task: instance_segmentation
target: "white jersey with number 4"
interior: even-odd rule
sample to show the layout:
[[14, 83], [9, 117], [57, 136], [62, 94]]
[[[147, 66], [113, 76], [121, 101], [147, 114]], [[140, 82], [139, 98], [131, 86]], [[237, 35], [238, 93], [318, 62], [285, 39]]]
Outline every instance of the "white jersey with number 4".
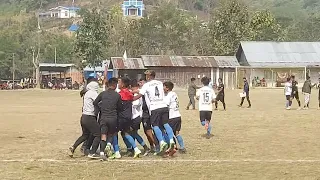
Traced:
[[177, 94], [174, 92], [170, 91], [170, 93], [169, 91], [165, 97], [166, 102], [169, 108], [169, 119], [171, 119], [181, 117], [181, 115], [179, 111], [179, 102]]
[[149, 99], [149, 102], [147, 102], [148, 107], [150, 108], [149, 111], [152, 111], [158, 109], [167, 107], [167, 105], [164, 99], [164, 93], [163, 84], [161, 81], [155, 80], [151, 80], [143, 85], [139, 92], [142, 96], [143, 95]]
[[203, 88], [198, 89], [196, 95], [198, 99], [199, 97], [199, 111], [212, 111], [213, 109], [213, 103], [212, 101], [216, 98], [216, 94], [215, 94], [214, 90], [207, 86], [201, 87]]

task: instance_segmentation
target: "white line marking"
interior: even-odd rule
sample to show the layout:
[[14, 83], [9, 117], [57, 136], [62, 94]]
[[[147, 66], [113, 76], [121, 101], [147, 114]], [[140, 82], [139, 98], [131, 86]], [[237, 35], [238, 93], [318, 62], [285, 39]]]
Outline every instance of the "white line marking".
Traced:
[[[307, 160], [291, 160], [281, 159], [269, 160], [249, 159], [241, 159], [237, 160], [225, 159], [214, 159], [210, 160], [210, 159], [205, 160], [187, 159], [149, 159], [151, 160], [141, 159], [142, 160], [137, 159], [133, 160], [134, 159], [122, 159], [118, 160], [108, 160], [110, 161], [119, 162], [140, 163], [160, 163], [164, 162], [165, 163], [172, 162], [176, 163], [183, 162], [200, 162], [207, 163], [205, 162], [216, 163], [247, 163], [245, 162], [252, 163], [320, 163], [320, 160], [311, 160], [313, 159]], [[100, 162], [96, 160], [80, 160], [72, 159], [68, 160], [48, 159], [9, 159], [7, 160], [0, 160], [0, 162], [22, 162], [20, 163], [29, 162], [49, 162], [62, 163], [66, 163], [71, 162], [69, 163], [75, 162], [73, 163], [82, 162]]]

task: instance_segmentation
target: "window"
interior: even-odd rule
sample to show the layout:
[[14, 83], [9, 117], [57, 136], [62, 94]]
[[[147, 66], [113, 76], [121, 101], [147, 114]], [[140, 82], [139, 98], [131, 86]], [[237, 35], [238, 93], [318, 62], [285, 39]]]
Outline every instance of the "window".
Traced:
[[264, 73], [264, 77], [258, 77], [262, 79], [263, 78], [268, 79], [272, 79], [272, 71], [270, 70], [265, 70]]

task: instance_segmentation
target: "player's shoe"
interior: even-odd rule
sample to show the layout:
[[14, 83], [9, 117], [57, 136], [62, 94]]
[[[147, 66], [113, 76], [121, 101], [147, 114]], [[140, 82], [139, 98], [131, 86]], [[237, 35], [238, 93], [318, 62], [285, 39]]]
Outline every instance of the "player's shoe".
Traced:
[[144, 150], [144, 152], [143, 156], [148, 156], [149, 154], [150, 152], [151, 154], [151, 150], [148, 148]]
[[185, 148], [177, 150], [180, 152], [178, 153], [184, 154], [188, 151], [185, 150], [187, 149]]
[[249, 108], [251, 108], [251, 106], [246, 107]]
[[100, 154], [100, 161], [106, 161], [107, 159], [108, 158], [104, 155], [106, 154]]
[[112, 155], [113, 153], [112, 152], [111, 145], [107, 145], [106, 147], [106, 151], [105, 149], [107, 157], [113, 156]]
[[121, 159], [121, 156], [120, 152], [116, 152], [111, 156], [107, 158], [109, 159]]
[[206, 135], [206, 139], [210, 139], [211, 138], [211, 134], [207, 133]]
[[134, 154], [134, 158], [139, 158], [140, 156], [141, 152], [138, 148], [138, 150], [135, 150]]
[[290, 106], [285, 109], [287, 110], [291, 110], [291, 107]]
[[68, 152], [69, 157], [71, 157], [72, 159], [75, 149], [73, 147], [69, 147]]
[[169, 149], [169, 151], [167, 155], [170, 157], [172, 157], [177, 151], [175, 148], [173, 149]]
[[87, 157], [91, 159], [100, 159], [100, 155], [95, 153], [93, 154], [89, 154]]
[[165, 142], [163, 142], [160, 146], [160, 151], [159, 152], [161, 153], [165, 152], [168, 147], [168, 144]]

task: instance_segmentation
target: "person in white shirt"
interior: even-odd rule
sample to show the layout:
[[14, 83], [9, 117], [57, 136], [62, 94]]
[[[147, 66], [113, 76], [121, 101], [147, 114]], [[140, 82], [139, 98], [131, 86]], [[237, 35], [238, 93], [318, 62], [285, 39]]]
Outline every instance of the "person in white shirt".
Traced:
[[93, 103], [97, 97], [98, 95], [98, 90], [99, 86], [97, 82], [94, 81], [89, 83], [86, 87], [86, 92], [84, 96], [83, 101], [82, 115], [80, 123], [82, 128], [82, 135], [75, 141], [74, 145], [69, 148], [68, 151], [69, 156], [72, 157], [76, 148], [82, 143], [88, 139], [90, 135], [94, 136], [92, 147], [88, 156], [89, 158], [94, 159], [99, 159], [100, 155], [95, 153], [97, 150], [100, 143], [100, 134], [101, 136], [100, 126], [97, 121], [97, 116], [95, 110], [94, 104]]
[[[144, 156], [146, 156], [150, 153], [150, 149], [148, 147], [145, 143], [142, 137], [138, 134], [138, 130], [140, 129], [140, 125], [142, 121], [143, 110], [142, 112], [143, 101], [142, 97], [132, 102], [132, 123], [131, 128], [132, 130], [130, 134], [131, 134], [131, 136], [135, 138], [144, 149]], [[139, 90], [139, 85], [137, 81], [138, 80], [132, 80], [131, 83], [131, 90], [134, 91]], [[139, 94], [135, 93], [134, 96], [136, 96]]]
[[179, 109], [179, 101], [178, 97], [176, 93], [172, 91], [174, 87], [174, 85], [173, 83], [169, 81], [164, 83], [164, 90], [166, 94], [165, 99], [167, 104], [169, 108], [169, 124], [171, 127], [177, 140], [180, 147], [179, 150], [181, 153], [185, 153], [186, 151], [185, 147], [184, 146], [184, 142], [182, 137], [179, 133], [181, 129], [181, 115]]
[[150, 119], [153, 130], [159, 142], [160, 148], [160, 152], [158, 153], [162, 154], [167, 150], [168, 146], [168, 145], [164, 140], [162, 132], [159, 127], [164, 127], [165, 131], [168, 136], [169, 140], [169, 150], [170, 152], [174, 151], [174, 145], [175, 147], [173, 130], [172, 129], [168, 123], [169, 117], [169, 111], [166, 103], [164, 99], [164, 93], [163, 84], [161, 81], [155, 80], [155, 75], [156, 75], [154, 71], [148, 71], [148, 69], [145, 73], [147, 81], [139, 91], [138, 95], [134, 97], [134, 100], [141, 98], [144, 94], [149, 101], [148, 104], [149, 110], [151, 113]]
[[291, 109], [292, 101], [291, 94], [292, 96], [292, 85], [291, 78], [287, 78], [287, 82], [285, 84], [284, 93], [285, 91], [286, 101], [286, 109], [289, 110]]
[[201, 125], [204, 126], [205, 126], [207, 133], [206, 132], [206, 137], [208, 140], [211, 136], [211, 131], [212, 127], [210, 123], [212, 114], [213, 104], [216, 98], [216, 95], [213, 89], [209, 87], [210, 80], [206, 77], [203, 77], [201, 80], [204, 86], [198, 90], [196, 94], [197, 100], [199, 100], [199, 108]]

